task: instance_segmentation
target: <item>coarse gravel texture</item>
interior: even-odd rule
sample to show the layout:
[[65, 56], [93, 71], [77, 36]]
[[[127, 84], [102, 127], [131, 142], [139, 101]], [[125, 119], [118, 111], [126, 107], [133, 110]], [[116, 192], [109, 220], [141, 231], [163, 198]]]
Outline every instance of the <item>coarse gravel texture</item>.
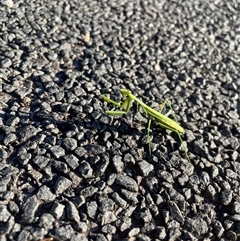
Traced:
[[[53, 241], [162, 240], [208, 240], [235, 241], [240, 240], [240, 158], [239, 153], [240, 131], [240, 1], [201, 0], [195, 1], [142, 0], [56, 1], [15, 1], [1, 0], [0, 5], [0, 241]], [[175, 133], [163, 129], [152, 122], [152, 155], [148, 152], [147, 119], [143, 111], [137, 112], [136, 106], [132, 108], [130, 113], [121, 117], [110, 117], [103, 112], [113, 107], [101, 99], [102, 93], [120, 102], [119, 88], [127, 88], [149, 105], [157, 109], [166, 98], [170, 100], [180, 125], [185, 128], [186, 134], [182, 137], [188, 149], [189, 162], [184, 154], [178, 137]]]

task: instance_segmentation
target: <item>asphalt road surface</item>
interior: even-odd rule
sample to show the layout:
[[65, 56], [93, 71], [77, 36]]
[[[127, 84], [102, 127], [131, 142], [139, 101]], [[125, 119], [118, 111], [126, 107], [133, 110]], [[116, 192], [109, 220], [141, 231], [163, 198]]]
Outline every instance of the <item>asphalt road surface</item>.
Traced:
[[[214, 1], [122, 0], [21, 1], [0, 0], [0, 241], [111, 241], [134, 240], [145, 241], [158, 240], [173, 241], [178, 240], [203, 241], [240, 241], [240, 157], [239, 153], [240, 127], [240, 1]], [[177, 133], [163, 128], [153, 118], [148, 135], [148, 117], [142, 108], [134, 103], [126, 116], [108, 116], [105, 110], [114, 110], [114, 106], [102, 100], [102, 93], [120, 104], [124, 99], [119, 89], [128, 89], [138, 98], [155, 110], [160, 110], [165, 100], [169, 99], [172, 109], [167, 105], [162, 112], [179, 123], [185, 131], [180, 140]]]

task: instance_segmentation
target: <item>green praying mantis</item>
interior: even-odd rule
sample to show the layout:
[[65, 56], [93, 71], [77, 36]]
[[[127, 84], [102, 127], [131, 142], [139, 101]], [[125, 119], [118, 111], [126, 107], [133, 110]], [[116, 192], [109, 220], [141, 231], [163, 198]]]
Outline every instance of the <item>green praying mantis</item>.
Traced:
[[[185, 134], [185, 130], [178, 124], [176, 120], [175, 115], [173, 115], [175, 120], [173, 120], [167, 116], [161, 113], [164, 107], [168, 100], [165, 100], [159, 112], [153, 109], [147, 105], [142, 101], [140, 99], [133, 95], [131, 91], [126, 89], [120, 89], [120, 92], [122, 96], [127, 98], [121, 103], [117, 102], [111, 99], [104, 95], [102, 95], [102, 98], [108, 103], [112, 104], [117, 107], [118, 107], [123, 110], [116, 110], [112, 111], [109, 110], [105, 112], [106, 114], [113, 115], [123, 115], [128, 113], [134, 101], [136, 101], [138, 105], [142, 108], [144, 112], [149, 119], [148, 126], [148, 139], [150, 130], [151, 122], [153, 120], [163, 128], [170, 130], [178, 134], [181, 143], [183, 142], [181, 136], [181, 134]], [[184, 151], [187, 158], [189, 161], [189, 158], [185, 147], [184, 146]], [[149, 145], [149, 150], [151, 154], [151, 152], [150, 141], [148, 141]], [[173, 109], [170, 106], [171, 110]]]

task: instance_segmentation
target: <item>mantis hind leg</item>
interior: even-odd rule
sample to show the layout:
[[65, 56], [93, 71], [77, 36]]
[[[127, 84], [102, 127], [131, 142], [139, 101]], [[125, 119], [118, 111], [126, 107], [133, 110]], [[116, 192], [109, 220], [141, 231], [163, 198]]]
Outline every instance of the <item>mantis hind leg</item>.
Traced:
[[147, 108], [146, 110], [143, 106], [142, 108], [145, 113], [147, 117], [148, 115], [148, 119], [147, 134], [147, 140], [149, 152], [150, 156], [151, 154], [151, 144], [150, 135], [151, 121], [152, 121], [150, 117], [149, 119], [149, 114], [147, 110]]
[[[160, 105], [161, 107], [159, 112], [162, 113], [162, 111], [166, 105], [166, 103], [169, 107], [171, 112], [172, 117], [173, 115], [174, 121], [178, 123], [175, 113], [173, 109], [169, 100], [170, 99], [166, 99], [163, 103], [163, 104]], [[190, 161], [189, 154], [188, 156], [187, 148], [183, 143], [183, 141], [180, 133], [178, 132], [176, 132], [178, 136], [182, 147], [185, 155], [189, 162]]]
[[149, 154], [151, 155], [151, 145], [150, 134], [151, 120], [150, 118], [148, 121], [147, 135], [148, 141]]
[[[160, 110], [159, 111], [161, 114], [166, 105], [168, 105], [172, 114], [173, 114], [174, 119], [175, 117], [174, 112], [170, 102], [169, 99], [165, 99], [165, 101], [161, 104], [160, 105]], [[168, 115], [167, 113], [166, 115]]]

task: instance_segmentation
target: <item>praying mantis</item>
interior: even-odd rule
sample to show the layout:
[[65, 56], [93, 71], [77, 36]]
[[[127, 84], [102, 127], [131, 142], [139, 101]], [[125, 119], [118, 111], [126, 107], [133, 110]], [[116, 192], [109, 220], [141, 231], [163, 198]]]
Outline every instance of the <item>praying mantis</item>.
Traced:
[[[103, 100], [123, 110], [116, 110], [112, 111], [109, 110], [105, 112], [106, 114], [113, 115], [123, 115], [128, 113], [134, 101], [136, 101], [138, 105], [142, 108], [144, 112], [149, 119], [148, 128], [148, 137], [149, 139], [149, 134], [151, 122], [151, 120], [153, 120], [159, 125], [163, 128], [167, 129], [174, 132], [178, 134], [181, 143], [183, 142], [181, 136], [181, 134], [185, 134], [185, 132], [184, 128], [179, 125], [175, 119], [175, 121], [170, 118], [167, 116], [161, 113], [168, 99], [164, 101], [164, 103], [159, 112], [150, 107], [134, 95], [133, 95], [131, 91], [126, 89], [120, 89], [120, 92], [123, 97], [126, 97], [122, 104], [111, 99], [104, 95], [102, 95]], [[187, 158], [189, 161], [189, 158], [185, 147], [184, 151]], [[151, 154], [150, 142], [148, 142], [149, 144], [149, 150]], [[175, 116], [174, 117], [176, 120]]]

